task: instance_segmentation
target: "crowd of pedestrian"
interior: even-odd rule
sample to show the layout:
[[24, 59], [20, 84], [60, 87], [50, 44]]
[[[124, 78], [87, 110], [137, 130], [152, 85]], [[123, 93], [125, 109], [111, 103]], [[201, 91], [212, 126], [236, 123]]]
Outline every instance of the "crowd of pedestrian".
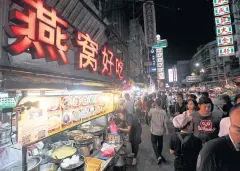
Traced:
[[142, 129], [141, 124], [145, 119], [145, 123], [150, 126], [152, 148], [156, 156], [156, 162], [159, 164], [166, 161], [166, 160], [162, 154], [163, 146], [163, 136], [170, 134], [167, 125], [168, 121], [172, 121], [174, 128], [174, 132], [171, 136], [169, 144], [170, 152], [175, 157], [174, 164], [175, 171], [239, 171], [240, 169], [237, 162], [240, 161], [240, 95], [235, 96], [234, 105], [228, 96], [224, 95], [223, 100], [225, 103], [222, 107], [222, 119], [220, 120], [214, 117], [212, 113], [214, 108], [214, 104], [206, 91], [200, 95], [190, 94], [185, 96], [180, 93], [176, 93], [176, 99], [175, 101], [171, 93], [159, 92], [144, 97], [143, 99], [139, 98], [134, 102], [130, 100], [129, 94], [125, 94], [125, 101], [122, 107], [122, 119], [125, 120], [128, 125], [126, 129], [120, 128], [118, 129], [122, 132], [128, 132], [130, 135], [130, 141], [132, 146], [133, 160], [132, 164], [135, 165], [137, 162], [137, 155], [141, 138]]

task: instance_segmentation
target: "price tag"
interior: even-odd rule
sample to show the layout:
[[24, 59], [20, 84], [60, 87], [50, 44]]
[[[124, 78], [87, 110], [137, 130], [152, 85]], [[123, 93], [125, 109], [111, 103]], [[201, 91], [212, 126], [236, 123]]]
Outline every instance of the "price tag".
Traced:
[[108, 134], [107, 138], [108, 136], [108, 143], [117, 144], [121, 143], [120, 142], [120, 135], [116, 134]]

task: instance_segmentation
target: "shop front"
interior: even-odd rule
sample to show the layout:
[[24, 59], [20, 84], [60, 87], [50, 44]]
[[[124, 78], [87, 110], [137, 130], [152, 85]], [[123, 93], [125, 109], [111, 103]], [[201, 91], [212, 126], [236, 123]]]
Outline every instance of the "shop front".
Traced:
[[[10, 3], [4, 2], [6, 8], [0, 13], [8, 18], [7, 22], [0, 21], [4, 28], [0, 62], [1, 82], [0, 105], [1, 114], [0, 121], [0, 170], [41, 170], [45, 171], [64, 170], [110, 170], [117, 160], [117, 153], [122, 145], [117, 136], [109, 134], [108, 125], [109, 115], [113, 115], [118, 107], [121, 92], [116, 90], [121, 88], [124, 77], [124, 68], [122, 58], [114, 54], [101, 39], [101, 35], [92, 37], [94, 24], [83, 32], [65, 17], [59, 10], [65, 11], [58, 7], [54, 8], [53, 1], [31, 0], [14, 1]], [[106, 149], [116, 149], [111, 155], [102, 155]], [[73, 0], [65, 5], [73, 7]]]

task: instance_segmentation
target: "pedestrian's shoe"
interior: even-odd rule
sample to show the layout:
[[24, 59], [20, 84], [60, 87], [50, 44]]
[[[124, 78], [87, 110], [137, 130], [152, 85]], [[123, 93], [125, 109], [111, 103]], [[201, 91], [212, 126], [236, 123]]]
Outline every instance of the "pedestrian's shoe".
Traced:
[[159, 157], [157, 160], [157, 164], [161, 164], [162, 161], [162, 157]]
[[137, 159], [135, 158], [133, 158], [132, 163], [132, 164], [134, 167], [137, 163]]
[[166, 160], [162, 155], [161, 158], [162, 162], [164, 162], [165, 164]]

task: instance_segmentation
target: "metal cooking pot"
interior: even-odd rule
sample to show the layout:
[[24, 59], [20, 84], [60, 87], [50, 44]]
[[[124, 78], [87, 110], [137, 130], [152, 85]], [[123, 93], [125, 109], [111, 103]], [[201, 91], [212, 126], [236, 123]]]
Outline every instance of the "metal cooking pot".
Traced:
[[[40, 171], [40, 164], [42, 159], [39, 157], [32, 157], [28, 159], [27, 163], [28, 167], [28, 171]], [[7, 171], [23, 171], [22, 164], [21, 162], [16, 165], [11, 167], [12, 168], [7, 169]]]
[[11, 134], [10, 136], [11, 132], [11, 129], [9, 128], [0, 128], [0, 146], [8, 143], [11, 141]]

